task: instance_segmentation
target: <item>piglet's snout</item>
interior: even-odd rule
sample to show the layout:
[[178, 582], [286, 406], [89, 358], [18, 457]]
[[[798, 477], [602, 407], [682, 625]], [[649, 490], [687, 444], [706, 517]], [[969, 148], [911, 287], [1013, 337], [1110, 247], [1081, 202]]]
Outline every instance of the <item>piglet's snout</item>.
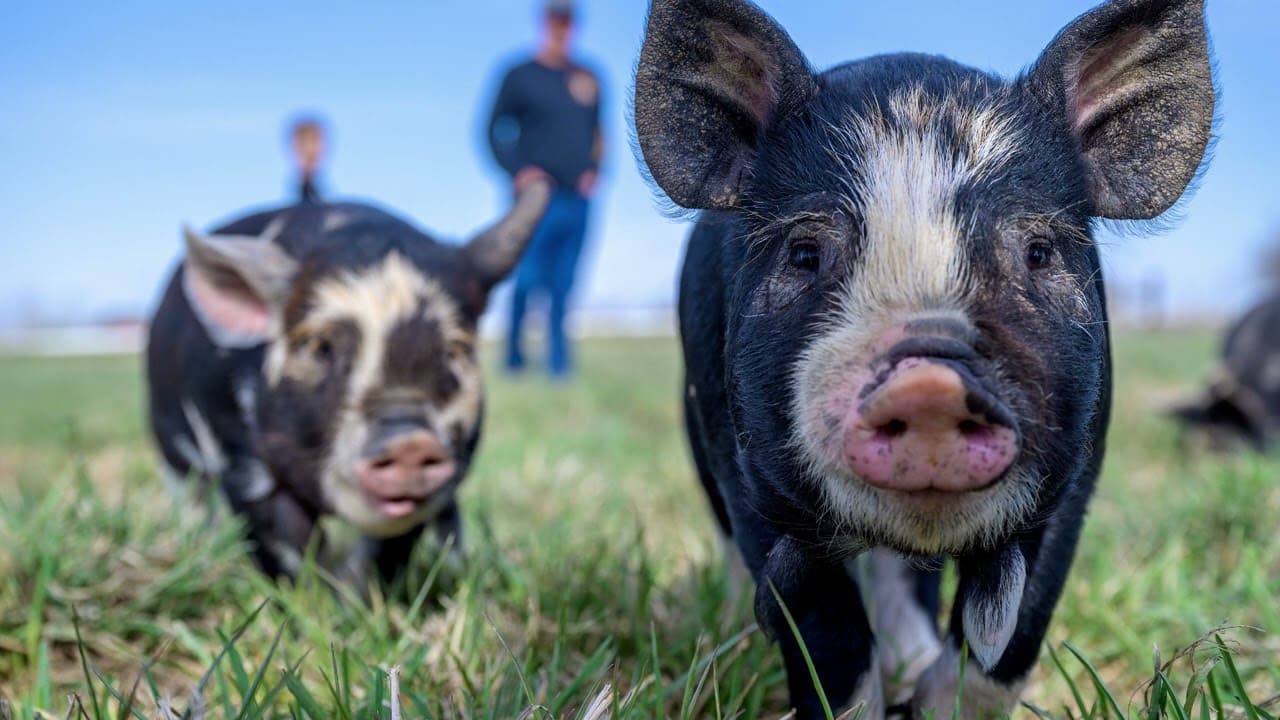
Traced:
[[408, 514], [421, 502], [444, 487], [455, 474], [456, 466], [444, 446], [434, 434], [422, 429], [413, 429], [384, 437], [370, 443], [357, 467], [357, 478], [361, 488], [388, 515]]
[[844, 451], [849, 466], [863, 481], [878, 488], [907, 492], [929, 491], [960, 492], [981, 489], [993, 483], [1012, 465], [1019, 451], [1019, 436], [1006, 409], [954, 362], [931, 357], [906, 357], [898, 360], [887, 378], [867, 393], [845, 426]]

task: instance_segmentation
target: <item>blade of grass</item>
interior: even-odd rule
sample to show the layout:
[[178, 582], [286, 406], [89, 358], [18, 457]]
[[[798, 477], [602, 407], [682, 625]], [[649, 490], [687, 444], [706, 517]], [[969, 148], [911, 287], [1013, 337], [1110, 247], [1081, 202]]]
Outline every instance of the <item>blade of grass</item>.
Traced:
[[1261, 720], [1257, 709], [1250, 699], [1242, 678], [1238, 671], [1231, 652], [1219, 634], [1214, 634], [1217, 645], [1218, 654], [1222, 659], [1228, 677], [1231, 681], [1239, 701], [1243, 706], [1248, 720]]
[[696, 644], [694, 653], [690, 661], [690, 667], [683, 676], [683, 690], [678, 717], [684, 720], [688, 717], [690, 700], [696, 676], [694, 671], [699, 665], [699, 654], [701, 650], [702, 642], [704, 638], [700, 635]]
[[263, 600], [249, 615], [224, 643], [214, 661], [203, 676], [192, 693], [192, 701], [188, 703], [188, 708], [184, 711], [183, 720], [193, 720], [192, 716], [193, 712], [192, 708], [203, 695], [218, 666], [225, 657], [233, 644], [245, 633], [268, 603], [270, 600]]
[[1214, 710], [1219, 718], [1223, 718], [1227, 717], [1216, 677], [1218, 673], [1216, 671], [1211, 673], [1206, 677], [1209, 690], [1209, 697], [1212, 701]]
[[1041, 720], [1059, 720], [1051, 715], [1046, 711], [1032, 703], [1023, 701], [1022, 706]]
[[36, 707], [45, 708], [52, 707], [53, 699], [53, 692], [49, 660], [48, 643], [40, 642], [37, 647], [37, 652], [35, 656], [35, 665], [36, 673], [35, 686], [32, 691], [33, 703]]
[[55, 554], [51, 552], [43, 552], [40, 561], [27, 614], [26, 633], [27, 658], [34, 661], [40, 653], [40, 640], [43, 633], [45, 607], [47, 596], [48, 585], [53, 576]]
[[608, 665], [614, 657], [614, 650], [612, 644], [607, 638], [583, 664], [581, 669], [557, 695], [549, 705], [550, 712], [558, 718], [569, 705], [578, 691], [588, 680], [592, 676]]
[[1176, 720], [1189, 720], [1188, 715], [1178, 701], [1175, 689], [1170, 681], [1163, 671], [1157, 669], [1156, 682], [1166, 688], [1165, 697], [1169, 704], [1173, 709], [1172, 713]]
[[956, 684], [957, 688], [956, 697], [954, 703], [952, 720], [960, 720], [962, 717], [962, 698], [965, 685], [965, 677], [967, 670], [968, 647], [967, 639], [962, 642], [959, 655], [959, 664], [957, 680]]
[[684, 717], [690, 720], [703, 704], [698, 702], [698, 698], [700, 697], [707, 682], [711, 677], [712, 672], [715, 666], [714, 661], [714, 649], [698, 676], [698, 680], [690, 695], [685, 700], [688, 706], [688, 714]]
[[1203, 696], [1203, 690], [1208, 674], [1211, 673], [1217, 662], [1215, 658], [1211, 658], [1205, 663], [1203, 667], [1195, 671], [1192, 677], [1188, 682], [1183, 707], [1185, 714], [1190, 715], [1194, 710], [1195, 699], [1200, 695], [1203, 702], [1208, 702]]
[[149, 673], [152, 661], [148, 659], [136, 675], [131, 687], [127, 700], [127, 705], [122, 706], [117, 713], [117, 720], [125, 720], [126, 714], [133, 708], [141, 682], [144, 676]]
[[[275, 685], [268, 689], [262, 702], [259, 707], [269, 710], [274, 707], [279, 697], [287, 687], [287, 678], [291, 676], [296, 676], [311, 651], [307, 649], [294, 665], [286, 665], [282, 672], [281, 678]], [[289, 717], [297, 717], [296, 711]]]
[[[751, 624], [720, 644], [710, 655], [699, 662], [695, 662], [692, 667], [669, 684], [664, 694], [666, 698], [672, 697], [675, 690], [686, 685], [693, 674], [700, 673], [705, 665], [711, 662], [712, 658], [717, 658], [728, 652], [744, 639], [758, 629], [757, 625]], [[656, 635], [652, 635], [651, 640], [655, 671], [659, 666], [658, 650], [656, 643]]]
[[245, 720], [249, 715], [250, 710], [256, 707], [255, 695], [263, 680], [266, 672], [283, 636], [287, 626], [287, 622], [282, 622], [269, 648], [265, 658], [260, 665], [248, 689], [243, 696], [241, 711], [237, 715], [237, 720]]
[[781, 610], [798, 645], [821, 703], [826, 720], [835, 720], [832, 710], [826, 696], [809, 652], [800, 634], [798, 627], [775, 585], [770, 580], [770, 589], [779, 605]]
[[483, 616], [507, 654], [518, 677], [525, 697], [530, 707], [537, 707], [544, 711], [548, 709], [537, 703], [521, 663], [512, 650], [487, 611], [483, 615]]
[[92, 706], [95, 720], [103, 716], [97, 693], [94, 687], [93, 678], [80, 629], [78, 611], [73, 604], [72, 609], [72, 616], [77, 648], [81, 663], [81, 667]]
[[1153, 669], [1154, 675], [1150, 685], [1150, 697], [1147, 708], [1147, 720], [1162, 720], [1166, 695], [1166, 686], [1160, 682], [1161, 664], [1159, 649], [1156, 645], [1153, 649]]
[[1077, 684], [1072, 676], [1066, 669], [1053, 646], [1049, 644], [1048, 649], [1052, 661], [1060, 674], [1066, 682], [1075, 702], [1081, 718], [1088, 718], [1089, 709]]
[[137, 720], [148, 720], [148, 718], [130, 702], [127, 698], [116, 690], [107, 679], [98, 671], [95, 668], [93, 671], [106, 691], [115, 699], [122, 709], [127, 711], [131, 715], [137, 718]]
[[1106, 705], [1117, 719], [1121, 719], [1125, 717], [1112, 693], [1103, 681], [1095, 667], [1086, 659], [1082, 653], [1069, 643], [1064, 643], [1064, 647], [1070, 652], [1083, 664], [1090, 675], [1096, 690], [1099, 694], [1100, 698], [1106, 701]]
[[300, 677], [286, 672], [283, 680], [293, 698], [310, 717], [316, 719], [329, 717], [331, 712], [317, 701]]
[[345, 652], [342, 653], [342, 662], [340, 668], [339, 655], [336, 644], [330, 643], [330, 658], [333, 675], [332, 682], [328, 683], [334, 698], [336, 708], [344, 720], [352, 720], [350, 709], [350, 685], [349, 660]]

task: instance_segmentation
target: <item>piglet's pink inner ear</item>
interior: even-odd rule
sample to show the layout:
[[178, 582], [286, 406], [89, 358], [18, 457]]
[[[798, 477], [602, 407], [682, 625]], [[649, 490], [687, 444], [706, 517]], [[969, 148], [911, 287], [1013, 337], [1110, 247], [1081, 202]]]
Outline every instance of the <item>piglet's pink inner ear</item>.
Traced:
[[1151, 39], [1151, 33], [1144, 28], [1134, 27], [1116, 34], [1104, 44], [1094, 48], [1082, 58], [1076, 79], [1076, 87], [1071, 106], [1073, 124], [1076, 131], [1083, 134], [1091, 128], [1101, 112], [1105, 113], [1109, 106], [1119, 105], [1131, 99], [1132, 95], [1144, 91], [1145, 84], [1138, 81], [1125, 82], [1125, 78], [1143, 59], [1143, 43]]
[[1152, 219], [1172, 207], [1187, 190], [1203, 162], [1212, 136], [1215, 97], [1202, 0], [1111, 0], [1072, 22], [1050, 44], [1028, 76], [1028, 85], [1037, 96], [1048, 99], [1055, 111], [1060, 107], [1079, 140], [1095, 216], [1121, 220]]
[[214, 338], [218, 345], [254, 344], [264, 341], [269, 331], [271, 320], [270, 310], [265, 302], [245, 283], [237, 278], [226, 276], [216, 279], [196, 264], [188, 263], [184, 270], [184, 283], [187, 296], [208, 329], [220, 336]]
[[223, 347], [247, 347], [267, 341], [276, 314], [289, 292], [298, 264], [273, 239], [274, 231], [269, 229], [262, 237], [211, 235], [205, 236], [188, 228], [184, 230], [187, 251], [183, 273], [183, 290], [195, 314], [214, 344]]

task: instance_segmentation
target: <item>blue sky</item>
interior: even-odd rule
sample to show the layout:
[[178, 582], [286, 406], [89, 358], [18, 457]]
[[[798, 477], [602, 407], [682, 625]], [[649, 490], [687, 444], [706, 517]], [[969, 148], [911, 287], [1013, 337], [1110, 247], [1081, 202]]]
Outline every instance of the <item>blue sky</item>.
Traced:
[[[481, 128], [500, 68], [532, 47], [536, 10], [531, 0], [422, 1], [369, 3], [127, 0], [116, 3], [6, 3], [0, 17], [0, 327], [30, 314], [79, 318], [149, 309], [165, 273], [178, 255], [180, 222], [206, 226], [249, 207], [282, 199], [291, 191], [282, 125], [296, 110], [319, 110], [331, 120], [334, 143], [327, 186], [333, 194], [371, 199], [396, 209], [442, 237], [462, 237], [499, 213], [507, 193], [483, 144]], [[1254, 265], [1258, 248], [1280, 232], [1280, 144], [1275, 140], [1280, 116], [1280, 4], [1264, 0], [1215, 0], [1208, 9], [1221, 83], [1221, 136], [1214, 164], [1180, 225], [1156, 237], [1103, 237], [1107, 270], [1116, 287], [1162, 272], [1176, 312], [1223, 313], [1240, 309], [1261, 291]], [[1062, 24], [1094, 4], [1088, 0], [864, 0], [767, 0], [762, 4], [785, 24], [817, 68], [887, 50], [927, 50], [1008, 75], [1028, 65]], [[669, 302], [686, 229], [659, 213], [628, 149], [625, 106], [646, 3], [636, 0], [586, 0], [580, 45], [583, 55], [605, 74], [609, 155], [602, 201], [597, 204], [583, 300], [590, 305], [655, 305]]]

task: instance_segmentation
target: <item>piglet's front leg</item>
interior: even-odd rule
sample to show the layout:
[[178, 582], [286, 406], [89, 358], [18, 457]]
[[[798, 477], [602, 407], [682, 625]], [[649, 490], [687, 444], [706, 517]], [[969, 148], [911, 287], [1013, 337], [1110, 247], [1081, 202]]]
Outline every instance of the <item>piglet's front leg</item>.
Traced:
[[[839, 559], [818, 559], [796, 539], [784, 535], [769, 553], [757, 584], [756, 614], [765, 631], [778, 642], [783, 654], [791, 696], [798, 720], [824, 717], [823, 695], [837, 717], [845, 710], [854, 709], [854, 715], [869, 720], [884, 718], [884, 702], [878, 673], [875, 667], [875, 646], [873, 636], [857, 585]], [[822, 691], [820, 695], [802, 651], [800, 641], [804, 643]], [[782, 611], [785, 605], [799, 632], [799, 641]]]
[[260, 569], [270, 577], [295, 579], [301, 567], [309, 543], [316, 526], [316, 515], [292, 495], [277, 488], [269, 495], [259, 500], [243, 504], [236, 508], [245, 518], [249, 539], [253, 547], [253, 556]]
[[[1037, 635], [1027, 627], [1019, 628], [1027, 582], [1027, 563], [1022, 546], [1012, 544], [991, 552], [964, 558], [960, 560], [960, 582], [950, 635], [937, 659], [920, 677], [912, 703], [913, 715], [920, 718], [952, 717], [959, 697], [960, 719], [981, 720], [1004, 717], [1013, 710], [1022, 691], [1031, 663], [1018, 660], [1027, 656], [1027, 642], [1033, 645], [1030, 656], [1032, 662], [1043, 635], [1043, 627]], [[1004, 662], [1006, 652], [1015, 641], [1019, 646], [1008, 662]], [[966, 643], [969, 652], [961, 668], [961, 649]]]

